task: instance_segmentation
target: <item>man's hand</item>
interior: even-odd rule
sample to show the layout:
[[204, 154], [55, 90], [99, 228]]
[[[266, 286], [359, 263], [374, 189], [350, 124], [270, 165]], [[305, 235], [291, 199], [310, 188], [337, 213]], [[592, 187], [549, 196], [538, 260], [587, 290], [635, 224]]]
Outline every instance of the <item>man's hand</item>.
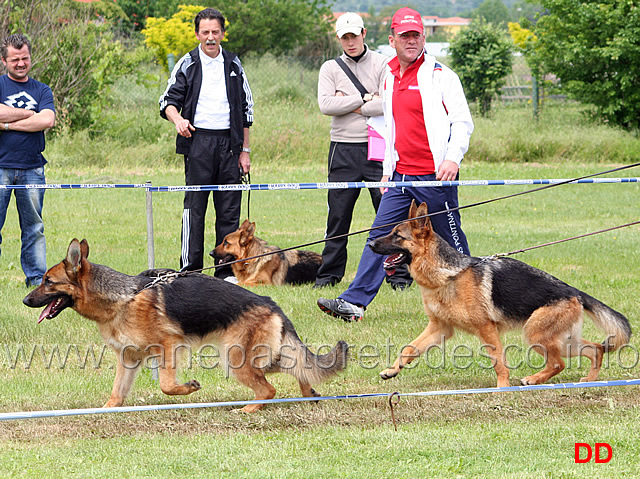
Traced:
[[11, 123], [20, 120], [29, 118], [37, 113], [35, 111], [21, 108], [10, 107], [4, 104], [0, 104], [0, 123]]
[[251, 161], [250, 160], [250, 156], [248, 152], [241, 152], [239, 156], [238, 163], [240, 170], [246, 175], [250, 170]]
[[53, 127], [55, 123], [55, 112], [49, 109], [45, 109], [37, 113], [32, 114], [22, 119], [12, 122], [8, 122], [10, 130], [33, 133], [46, 130]]
[[186, 119], [182, 118], [175, 122], [175, 126], [177, 133], [181, 136], [188, 138], [192, 136], [190, 132], [195, 131], [195, 127]]
[[179, 135], [188, 138], [192, 137], [191, 132], [195, 131], [195, 127], [191, 124], [189, 120], [182, 117], [174, 105], [168, 105], [165, 111], [166, 118], [174, 124], [176, 130]]
[[436, 180], [441, 181], [455, 181], [457, 175], [459, 170], [459, 166], [454, 162], [449, 160], [445, 160], [440, 166], [436, 175]]
[[[383, 182], [391, 181], [390, 180], [390, 176], [388, 175], [383, 175], [380, 181]], [[385, 187], [381, 187], [380, 190], [381, 194], [384, 194], [389, 189]]]

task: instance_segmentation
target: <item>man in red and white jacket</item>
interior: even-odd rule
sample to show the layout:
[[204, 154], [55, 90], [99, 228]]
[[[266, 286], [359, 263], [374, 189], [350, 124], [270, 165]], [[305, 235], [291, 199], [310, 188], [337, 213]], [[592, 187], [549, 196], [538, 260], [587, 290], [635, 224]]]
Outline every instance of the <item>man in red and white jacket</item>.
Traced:
[[[383, 103], [386, 131], [386, 149], [382, 181], [452, 181], [458, 178], [459, 165], [469, 146], [469, 139], [473, 130], [473, 122], [459, 78], [454, 72], [425, 53], [424, 46], [425, 40], [422, 20], [419, 13], [409, 8], [402, 8], [393, 15], [389, 42], [396, 50], [397, 56], [390, 61], [383, 94]], [[364, 310], [376, 296], [385, 275], [382, 265], [384, 258], [365, 246], [355, 278], [347, 290], [336, 299], [318, 299], [318, 306], [328, 314], [349, 321], [358, 321], [363, 318]], [[431, 188], [390, 188], [383, 196], [373, 226], [389, 225], [407, 218], [412, 200], [426, 202], [431, 213], [458, 207], [457, 187], [444, 187]], [[467, 240], [462, 230], [459, 211], [451, 211], [430, 217], [435, 231], [453, 247], [462, 253], [469, 254]], [[367, 243], [389, 233], [393, 226], [371, 230]]]

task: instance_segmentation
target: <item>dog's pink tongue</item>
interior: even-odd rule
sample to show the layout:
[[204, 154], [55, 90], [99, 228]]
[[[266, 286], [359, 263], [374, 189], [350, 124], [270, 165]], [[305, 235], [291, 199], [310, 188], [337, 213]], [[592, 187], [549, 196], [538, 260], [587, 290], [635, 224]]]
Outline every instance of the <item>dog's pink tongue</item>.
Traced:
[[38, 319], [38, 324], [39, 324], [47, 317], [51, 310], [53, 306], [53, 302], [50, 302], [41, 313]]
[[391, 254], [393, 255], [388, 256], [384, 262], [384, 269], [387, 275], [389, 276], [393, 275], [396, 271], [396, 268], [389, 267], [393, 262], [399, 255], [397, 254]]

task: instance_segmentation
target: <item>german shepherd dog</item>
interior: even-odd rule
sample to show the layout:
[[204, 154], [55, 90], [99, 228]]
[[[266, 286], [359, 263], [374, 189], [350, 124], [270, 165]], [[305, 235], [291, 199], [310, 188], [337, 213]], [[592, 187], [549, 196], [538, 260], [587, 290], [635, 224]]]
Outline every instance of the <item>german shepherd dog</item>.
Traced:
[[[430, 320], [427, 328], [407, 346], [408, 355], [403, 350], [393, 366], [379, 373], [384, 380], [394, 377], [408, 364], [430, 348], [453, 335], [456, 328], [475, 335], [482, 340], [496, 372], [498, 387], [509, 387], [509, 372], [500, 338], [501, 332], [514, 327], [523, 327], [525, 338], [534, 350], [545, 357], [547, 363], [541, 371], [520, 380], [523, 385], [542, 384], [566, 368], [562, 357], [583, 356], [591, 360], [591, 369], [581, 381], [593, 381], [597, 379], [605, 352], [613, 351], [628, 342], [631, 332], [629, 322], [625, 316], [585, 293], [536, 268], [514, 259], [503, 257], [470, 257], [459, 253], [433, 231], [425, 203], [416, 208], [415, 202], [411, 205], [409, 218], [417, 218], [396, 226], [390, 234], [372, 242], [371, 247], [376, 254], [391, 255], [385, 260], [384, 267], [388, 272], [401, 264], [408, 263], [411, 275], [420, 287], [425, 311]], [[597, 326], [606, 332], [607, 338], [601, 345], [581, 338], [584, 310]]]
[[265, 241], [255, 236], [256, 223], [245, 220], [238, 230], [227, 235], [221, 243], [209, 254], [220, 262], [228, 262], [250, 258], [267, 253], [273, 253], [261, 257], [237, 262], [230, 265], [239, 284], [249, 286], [261, 284], [274, 285], [311, 283], [315, 281], [317, 272], [322, 262], [321, 254], [303, 250], [294, 250], [282, 251], [276, 246], [271, 246]]
[[[46, 271], [41, 285], [24, 298], [23, 303], [32, 308], [45, 307], [38, 320], [53, 319], [68, 307], [90, 320], [95, 321], [104, 340], [117, 354], [116, 377], [111, 395], [104, 408], [123, 405], [142, 362], [154, 357], [159, 359], [159, 377], [161, 390], [167, 395], [186, 395], [201, 389], [200, 384], [195, 379], [180, 385], [176, 379], [177, 353], [193, 345], [211, 344], [219, 346], [221, 360], [236, 379], [254, 391], [256, 400], [273, 399], [277, 391], [265, 378], [265, 373], [284, 372], [297, 378], [303, 397], [319, 396], [311, 386], [325, 380], [346, 367], [348, 345], [342, 340], [326, 355], [315, 355], [301, 342], [292, 324], [277, 304], [267, 297], [257, 295], [236, 285], [199, 273], [180, 274], [172, 270], [150, 270], [133, 277], [88, 261], [89, 247], [86, 240], [73, 239], [68, 248], [66, 259]], [[263, 404], [250, 404], [241, 410], [252, 413], [262, 408]]]

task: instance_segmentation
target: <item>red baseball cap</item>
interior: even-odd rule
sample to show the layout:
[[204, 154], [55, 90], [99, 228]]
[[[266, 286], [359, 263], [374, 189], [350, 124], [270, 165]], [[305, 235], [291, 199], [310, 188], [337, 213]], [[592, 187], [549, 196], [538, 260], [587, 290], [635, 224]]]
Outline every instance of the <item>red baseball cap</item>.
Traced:
[[391, 27], [395, 32], [396, 34], [400, 34], [411, 31], [415, 31], [420, 33], [424, 33], [424, 28], [420, 14], [416, 11], [407, 7], [399, 9], [393, 16], [392, 19]]

